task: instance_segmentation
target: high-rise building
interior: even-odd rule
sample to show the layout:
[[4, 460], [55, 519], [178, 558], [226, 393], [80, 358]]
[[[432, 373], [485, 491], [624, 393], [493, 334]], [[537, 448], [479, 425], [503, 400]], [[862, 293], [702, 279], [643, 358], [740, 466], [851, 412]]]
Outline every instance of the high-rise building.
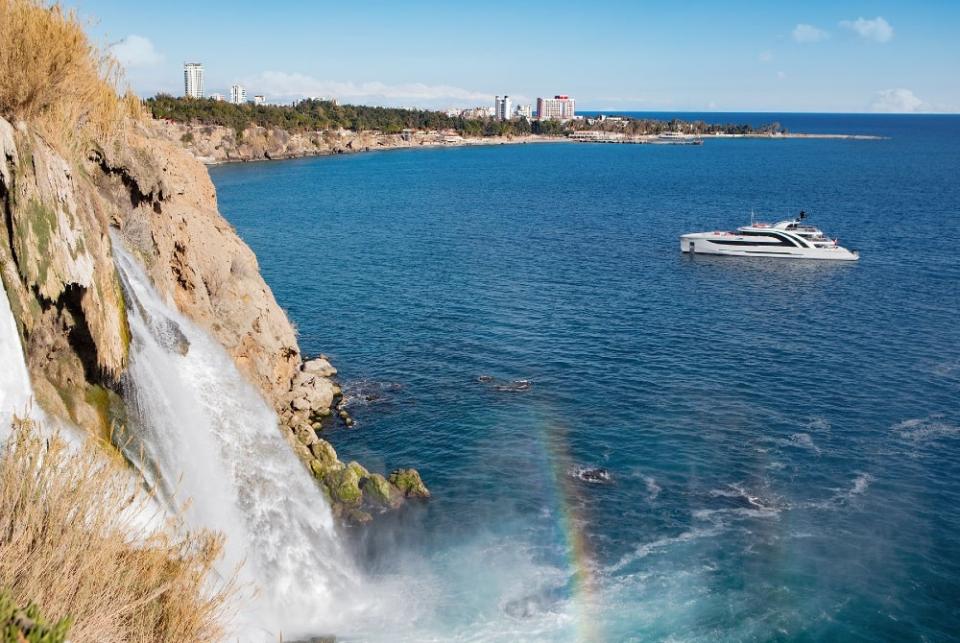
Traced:
[[263, 95], [255, 95], [253, 98], [253, 104], [256, 105], [264, 105], [265, 103], [265, 96]]
[[537, 98], [537, 116], [539, 120], [569, 120], [575, 118], [575, 100], [566, 95], [555, 95], [554, 99], [544, 98]]
[[510, 97], [505, 95], [501, 99], [500, 95], [495, 97], [494, 112], [494, 117], [500, 120], [509, 120], [511, 117], [511, 102]]
[[522, 118], [531, 119], [532, 115], [532, 110], [531, 105], [527, 104], [528, 105], [517, 105], [515, 111], [515, 116], [518, 118]]
[[202, 98], [204, 95], [204, 72], [202, 63], [184, 63], [184, 93], [185, 97], [194, 98]]
[[246, 91], [243, 86], [238, 84], [231, 85], [231, 97], [230, 102], [234, 104], [238, 105], [242, 104], [246, 102]]

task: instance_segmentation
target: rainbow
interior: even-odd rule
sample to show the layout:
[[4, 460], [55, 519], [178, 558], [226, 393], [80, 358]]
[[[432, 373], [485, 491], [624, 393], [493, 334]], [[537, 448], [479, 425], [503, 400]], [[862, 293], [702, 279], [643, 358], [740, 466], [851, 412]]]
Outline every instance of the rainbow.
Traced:
[[598, 595], [599, 584], [595, 574], [595, 558], [589, 542], [584, 533], [583, 526], [589, 522], [576, 480], [569, 474], [575, 463], [570, 454], [566, 428], [556, 423], [541, 422], [541, 442], [548, 467], [550, 482], [553, 493], [559, 530], [563, 537], [572, 579], [571, 597], [575, 610], [577, 641], [592, 642], [604, 640], [598, 617], [600, 603]]

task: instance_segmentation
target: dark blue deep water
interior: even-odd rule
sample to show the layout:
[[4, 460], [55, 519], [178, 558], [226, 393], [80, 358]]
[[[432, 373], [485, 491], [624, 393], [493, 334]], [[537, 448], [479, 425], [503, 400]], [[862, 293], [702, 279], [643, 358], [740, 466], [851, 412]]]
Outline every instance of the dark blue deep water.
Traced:
[[[701, 147], [551, 144], [392, 152], [212, 168], [222, 211], [258, 255], [264, 276], [298, 327], [304, 351], [329, 355], [338, 368], [357, 427], [327, 429], [340, 455], [382, 470], [416, 465], [435, 495], [427, 507], [353, 538], [372, 577], [407, 579], [387, 624], [358, 624], [356, 636], [437, 640], [955, 640], [960, 630], [960, 116], [722, 115], [718, 121], [781, 122], [793, 131], [868, 133], [891, 137], [882, 141], [711, 140]], [[822, 229], [863, 255], [857, 264], [681, 256], [677, 237], [684, 232], [729, 228], [749, 221], [751, 210], [776, 221], [804, 208]], [[612, 483], [590, 485], [574, 475], [582, 467], [605, 467]]]

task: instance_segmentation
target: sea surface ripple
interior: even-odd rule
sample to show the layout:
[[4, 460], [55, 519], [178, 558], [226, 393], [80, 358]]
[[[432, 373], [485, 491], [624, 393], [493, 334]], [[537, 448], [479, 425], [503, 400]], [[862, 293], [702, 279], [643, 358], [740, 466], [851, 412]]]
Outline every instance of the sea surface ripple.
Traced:
[[[386, 636], [358, 626], [357, 638], [505, 640], [951, 640], [960, 632], [960, 217], [960, 117], [784, 114], [741, 118], [778, 120], [794, 130], [881, 134], [889, 140], [708, 141], [702, 148], [614, 145], [531, 145], [393, 152], [212, 168], [222, 211], [257, 253], [265, 279], [297, 325], [305, 352], [330, 354], [354, 399], [355, 429], [332, 428], [329, 437], [343, 457], [383, 470], [416, 465], [435, 494], [428, 506], [366, 535], [359, 544], [371, 575], [406, 576], [420, 604]], [[680, 233], [742, 226], [751, 216], [782, 219], [802, 209], [827, 232], [863, 254], [858, 264], [692, 257], [679, 253]], [[604, 469], [610, 480], [592, 485], [572, 473]]]

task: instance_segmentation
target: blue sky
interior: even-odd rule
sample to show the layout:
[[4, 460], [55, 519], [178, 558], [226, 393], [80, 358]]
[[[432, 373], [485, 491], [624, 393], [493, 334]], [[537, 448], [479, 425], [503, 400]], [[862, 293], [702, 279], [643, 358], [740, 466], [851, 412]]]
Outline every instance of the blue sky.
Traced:
[[529, 103], [539, 96], [566, 92], [577, 99], [579, 109], [750, 111], [960, 111], [960, 2], [676, 2], [562, 1], [529, 3], [518, 0], [399, 2], [355, 0], [332, 2], [123, 2], [115, 0], [71, 0], [98, 43], [110, 45], [126, 65], [128, 81], [139, 94], [182, 93], [182, 62], [199, 61], [205, 64], [207, 93], [226, 91], [236, 81], [278, 103], [304, 96], [337, 96], [342, 102], [443, 108], [491, 104], [493, 94], [508, 94]]

